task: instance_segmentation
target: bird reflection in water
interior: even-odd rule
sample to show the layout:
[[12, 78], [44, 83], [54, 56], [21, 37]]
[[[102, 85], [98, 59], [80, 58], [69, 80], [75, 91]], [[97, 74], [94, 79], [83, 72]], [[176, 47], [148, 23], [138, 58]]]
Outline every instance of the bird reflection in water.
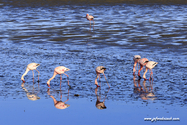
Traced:
[[[65, 104], [69, 99], [69, 90], [68, 88], [68, 93], [67, 100], [63, 102], [62, 101], [62, 96], [61, 83], [60, 84], [60, 101], [57, 101], [54, 96], [53, 97], [50, 93], [50, 88], [48, 88], [48, 92], [47, 90], [48, 95], [52, 98], [54, 102], [54, 106], [58, 109], [65, 109], [69, 107], [70, 105], [69, 104]], [[57, 92], [56, 89], [55, 92]]]
[[150, 82], [149, 86], [146, 86], [146, 80], [143, 81], [143, 88], [140, 84], [140, 80], [139, 78], [136, 82], [136, 78], [134, 75], [133, 79], [134, 87], [134, 93], [138, 94], [141, 99], [144, 100], [155, 100], [156, 98], [156, 97], [153, 91], [153, 84], [154, 83]]
[[[96, 108], [100, 109], [100, 110], [108, 108], [105, 106], [105, 101], [110, 88], [108, 90], [108, 92], [107, 92], [103, 101], [101, 101], [101, 88], [99, 87], [97, 87], [95, 88], [95, 92], [97, 99], [96, 104]], [[98, 92], [98, 88], [99, 88], [99, 95], [97, 94]]]
[[[38, 82], [38, 90], [39, 91], [35, 92], [34, 87], [34, 82], [33, 85], [32, 92], [28, 92], [28, 91], [24, 86], [24, 81], [21, 85], [22, 89], [26, 92], [27, 98], [30, 100], [35, 101], [41, 98], [37, 96], [38, 92], [40, 91], [39, 84]], [[27, 87], [30, 88], [30, 86]]]

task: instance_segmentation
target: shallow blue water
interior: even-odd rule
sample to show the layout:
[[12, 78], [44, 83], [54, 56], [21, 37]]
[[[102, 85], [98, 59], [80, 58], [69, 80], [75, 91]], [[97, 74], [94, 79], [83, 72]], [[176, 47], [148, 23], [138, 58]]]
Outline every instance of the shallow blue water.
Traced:
[[[186, 89], [187, 77], [186, 73], [187, 69], [186, 48], [187, 50], [186, 37], [186, 27], [187, 13], [186, 5], [168, 4], [117, 4], [100, 4], [96, 6], [95, 4], [87, 4], [83, 5], [75, 4], [52, 6], [43, 6], [39, 5], [35, 7], [23, 4], [20, 8], [19, 4], [10, 4], [5, 3], [0, 5], [1, 18], [0, 21], [0, 83], [0, 97], [1, 123], [9, 125], [14, 124], [91, 124], [150, 124], [152, 121], [144, 121], [144, 118], [153, 118], [157, 117], [174, 118], [180, 118], [180, 121], [157, 121], [156, 124], [184, 124], [187, 122], [185, 116], [187, 100]], [[153, 70], [154, 76], [153, 84], [152, 82], [134, 79], [132, 74], [133, 60], [133, 56], [137, 54], [159, 63]], [[68, 88], [66, 76], [64, 74], [60, 83], [60, 76], [56, 76], [51, 82], [51, 87], [49, 91], [46, 82], [53, 74], [54, 68], [61, 65], [71, 69], [68, 72], [71, 89]], [[23, 87], [21, 80], [21, 76], [25, 71], [27, 65], [32, 62], [40, 63], [41, 65], [37, 68], [40, 72], [40, 82], [37, 84], [37, 72], [35, 72], [34, 84], [31, 70], [25, 77], [26, 82]], [[101, 75], [101, 88], [96, 89], [94, 83], [96, 77], [95, 68], [102, 65], [107, 68], [105, 74], [111, 87], [109, 90], [103, 75]], [[55, 108], [52, 96], [58, 101], [64, 102], [69, 99], [65, 104], [69, 104], [70, 106], [62, 110]], [[89, 23], [85, 18], [86, 12], [95, 16], [95, 25], [90, 28]], [[104, 102], [106, 109], [101, 110], [96, 107], [96, 103], [100, 97], [100, 102]], [[37, 96], [38, 100], [32, 101]], [[148, 72], [147, 77], [150, 77]]]

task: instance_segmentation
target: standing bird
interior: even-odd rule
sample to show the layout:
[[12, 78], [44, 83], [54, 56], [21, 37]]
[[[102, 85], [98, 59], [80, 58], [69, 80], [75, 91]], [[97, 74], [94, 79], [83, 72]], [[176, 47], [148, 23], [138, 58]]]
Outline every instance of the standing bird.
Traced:
[[141, 79], [140, 72], [143, 68], [149, 61], [147, 58], [143, 58], [139, 60], [140, 68], [138, 72], [139, 79]]
[[150, 79], [148, 80], [151, 80], [151, 75], [152, 77], [152, 81], [153, 79], [153, 74], [152, 70], [158, 63], [159, 62], [149, 61], [146, 65], [146, 69], [143, 76], [144, 80], [147, 80], [145, 74], [146, 76], [146, 74], [149, 68], [150, 72], [151, 71], [150, 75]]
[[100, 74], [102, 73], [104, 76], [107, 83], [110, 89], [110, 85], [108, 83], [105, 75], [104, 72], [106, 69], [104, 66], [99, 66], [95, 69], [96, 71], [97, 76], [95, 80], [95, 85], [98, 87], [100, 87], [97, 82], [98, 76], [100, 80]]
[[94, 24], [93, 23], [93, 28], [94, 30], [94, 25], [95, 23], [93, 19], [94, 19], [94, 17], [88, 14], [86, 14], [87, 21], [88, 19], [90, 22], [90, 30], [91, 28], [91, 20], [92, 20]]
[[33, 73], [33, 82], [34, 80], [34, 71], [32, 70], [36, 70], [38, 73], [38, 83], [39, 81], [39, 73], [40, 73], [36, 68], [41, 64], [35, 63], [32, 63], [28, 64], [25, 72], [22, 76], [21, 79], [24, 83], [25, 82], [24, 77], [31, 69]]
[[[138, 63], [139, 65], [139, 62], [141, 58], [141, 56], [139, 55], [135, 55], [133, 58], [134, 62], [133, 71], [133, 76], [135, 76], [136, 68], [136, 64]], [[138, 66], [138, 67], [139, 67], [140, 66]]]
[[[55, 78], [55, 77], [58, 73], [60, 76], [60, 80], [62, 80], [62, 78], [61, 74], [65, 74], [67, 77], [68, 78], [70, 77], [66, 74], [64, 72], [71, 70], [63, 66], [58, 66], [60, 67], [56, 67], [54, 70], [54, 74], [53, 75], [47, 82], [48, 87], [50, 87], [50, 81]], [[68, 86], [70, 86], [69, 83], [69, 79], [68, 82]]]

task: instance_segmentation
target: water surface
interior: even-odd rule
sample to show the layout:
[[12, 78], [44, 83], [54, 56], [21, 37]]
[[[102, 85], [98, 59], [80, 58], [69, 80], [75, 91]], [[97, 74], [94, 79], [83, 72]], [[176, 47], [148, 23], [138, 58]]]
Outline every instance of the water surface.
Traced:
[[[144, 121], [144, 118], [164, 117], [169, 118], [180, 118], [180, 121], [168, 121], [163, 123], [170, 124], [182, 124], [187, 123], [185, 119], [187, 98], [186, 92], [187, 74], [187, 63], [186, 54], [187, 46], [186, 31], [187, 11], [187, 5], [183, 4], [170, 3], [166, 4], [156, 3], [146, 4], [148, 3], [140, 4], [135, 3], [131, 4], [125, 2], [112, 4], [113, 3], [73, 4], [60, 4], [52, 5], [48, 4], [40, 5], [40, 1], [34, 4], [27, 1], [18, 3], [4, 1], [0, 6], [1, 17], [0, 22], [0, 61], [0, 84], [1, 120], [2, 124], [20, 124], [24, 123], [31, 124], [58, 124], [60, 123], [73, 124], [148, 124], [152, 121]], [[132, 77], [133, 56], [137, 54], [159, 63], [153, 70], [154, 76], [153, 84], [148, 81], [138, 80]], [[65, 74], [60, 82], [60, 76], [56, 76], [51, 82], [50, 91], [46, 84], [47, 80], [53, 75], [54, 68], [61, 65], [71, 69], [67, 72], [70, 81], [71, 89], [67, 86], [67, 79]], [[35, 72], [34, 84], [31, 70], [25, 78], [26, 82], [23, 86], [20, 78], [25, 71], [27, 65], [32, 62], [40, 63], [41, 65], [37, 68], [40, 72], [40, 82], [37, 84], [37, 72]], [[107, 68], [105, 74], [111, 87], [110, 90], [103, 76], [101, 74], [101, 88], [96, 89], [94, 82], [96, 77], [95, 68], [102, 65]], [[70, 106], [62, 110], [55, 108], [53, 99], [64, 102]], [[90, 30], [89, 22], [85, 17], [87, 13], [95, 16], [95, 24], [93, 30], [93, 22]], [[96, 104], [98, 100], [105, 103], [106, 109], [99, 110]], [[157, 121], [156, 124], [162, 124], [162, 121]], [[33, 98], [38, 99], [32, 102]], [[150, 77], [148, 72], [147, 77]]]

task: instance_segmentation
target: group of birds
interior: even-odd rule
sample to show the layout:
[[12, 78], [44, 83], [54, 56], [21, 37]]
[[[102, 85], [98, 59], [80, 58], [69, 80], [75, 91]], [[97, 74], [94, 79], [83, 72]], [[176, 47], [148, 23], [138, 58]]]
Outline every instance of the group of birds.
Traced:
[[[65, 73], [65, 72], [71, 70], [63, 66], [59, 66], [55, 68], [54, 71], [53, 75], [47, 82], [47, 86], [50, 87], [50, 81], [55, 78], [55, 77], [58, 73], [60, 76], [60, 80], [62, 80], [62, 78], [61, 74], [62, 74], [66, 75], [68, 79], [68, 86], [70, 86], [69, 83], [69, 76], [66, 74]], [[25, 83], [24, 75], [25, 76], [31, 69], [33, 74], [33, 81], [34, 79], [34, 72], [33, 70], [36, 70], [38, 73], [38, 83], [39, 81], [39, 73], [40, 73], [36, 68], [41, 65], [37, 63], [30, 63], [29, 65], [28, 63], [26, 70], [24, 74], [22, 75], [21, 80]], [[100, 80], [100, 76], [101, 72], [103, 74], [107, 82], [106, 75], [105, 77], [104, 72], [106, 69], [104, 66], [99, 66], [95, 69], [96, 71], [97, 76], [95, 80], [95, 85], [98, 87], [100, 87], [97, 82], [98, 76], [99, 78]], [[107, 83], [110, 88], [110, 84], [109, 86], [108, 81]]]
[[[146, 80], [147, 80], [145, 74], [146, 76], [147, 71], [149, 70], [151, 71], [149, 80], [153, 79], [153, 74], [152, 69], [159, 63], [152, 61], [150, 61], [146, 58], [141, 58], [141, 56], [139, 55], [135, 55], [133, 59], [134, 60], [133, 73], [134, 77], [136, 73], [136, 68], [137, 64], [140, 65], [140, 69], [138, 71], [138, 75], [139, 79], [141, 79], [140, 72], [143, 68], [144, 66], [146, 67], [145, 71], [143, 75], [143, 79]], [[61, 74], [63, 74], [67, 76], [68, 80], [68, 86], [70, 86], [69, 83], [69, 77], [65, 72], [70, 70], [70, 69], [63, 66], [59, 66], [54, 69], [54, 71], [53, 75], [47, 82], [47, 86], [50, 87], [50, 81], [54, 79], [57, 74], [61, 75], [60, 76], [60, 80], [62, 80], [62, 78]], [[22, 76], [21, 79], [24, 83], [25, 82], [24, 77], [31, 69], [33, 73], [33, 80], [34, 78], [34, 74], [33, 70], [36, 70], [38, 73], [38, 82], [39, 80], [39, 73], [40, 73], [36, 68], [41, 65], [37, 63], [32, 63], [28, 64], [25, 72]], [[110, 88], [110, 85], [108, 84], [107, 79], [104, 73], [104, 71], [107, 69], [103, 66], [99, 66], [95, 69], [97, 77], [95, 79], [95, 84], [97, 87], [101, 87], [98, 84], [97, 80], [99, 76], [99, 81], [100, 79], [100, 74], [103, 74], [107, 83], [109, 88]]]
[[[136, 68], [137, 63], [139, 65], [140, 63], [140, 70], [139, 68], [138, 73], [139, 79], [141, 79], [140, 72], [143, 68], [145, 65], [146, 69], [143, 75], [144, 80], [147, 80], [145, 76], [148, 70], [150, 70], [151, 71], [150, 76], [150, 80], [152, 75], [153, 78], [153, 74], [152, 69], [153, 68], [159, 63], [152, 61], [150, 61], [146, 58], [142, 58], [142, 60], [140, 55], [135, 55], [133, 59], [134, 61], [133, 71], [133, 75], [135, 76]], [[50, 81], [55, 78], [55, 77], [58, 73], [60, 76], [60, 80], [62, 80], [62, 78], [61, 74], [63, 74], [67, 76], [68, 80], [68, 86], [70, 86], [69, 83], [69, 76], [64, 72], [71, 70], [63, 66], [59, 66], [54, 69], [54, 73], [52, 77], [47, 81], [47, 86], [50, 87]], [[39, 80], [39, 73], [40, 73], [36, 68], [41, 65], [37, 63], [32, 63], [28, 64], [25, 72], [22, 76], [21, 79], [24, 83], [25, 82], [24, 77], [31, 69], [33, 73], [33, 80], [34, 78], [34, 74], [33, 70], [36, 70], [38, 73], [38, 82]], [[97, 82], [98, 76], [100, 80], [100, 74], [103, 74], [107, 83], [110, 89], [110, 85], [108, 83], [105, 75], [104, 72], [107, 69], [103, 66], [99, 66], [95, 69], [97, 76], [95, 80], [95, 85], [98, 87], [100, 87]], [[90, 29], [91, 27], [91, 22], [92, 20], [94, 24], [94, 17], [92, 15], [86, 14], [86, 19], [90, 21]]]
[[153, 81], [153, 74], [152, 70], [158, 63], [159, 62], [150, 61], [146, 58], [141, 58], [141, 56], [139, 55], [135, 55], [133, 58], [134, 61], [133, 72], [134, 77], [136, 73], [136, 67], [138, 63], [138, 68], [140, 64], [140, 69], [138, 71], [138, 76], [140, 80], [141, 78], [140, 71], [142, 70], [144, 66], [146, 67], [145, 71], [143, 75], [143, 79], [146, 80], [148, 80], [146, 78], [146, 74], [148, 70], [152, 71], [150, 72], [150, 76], [149, 80], [151, 80], [152, 79]]

